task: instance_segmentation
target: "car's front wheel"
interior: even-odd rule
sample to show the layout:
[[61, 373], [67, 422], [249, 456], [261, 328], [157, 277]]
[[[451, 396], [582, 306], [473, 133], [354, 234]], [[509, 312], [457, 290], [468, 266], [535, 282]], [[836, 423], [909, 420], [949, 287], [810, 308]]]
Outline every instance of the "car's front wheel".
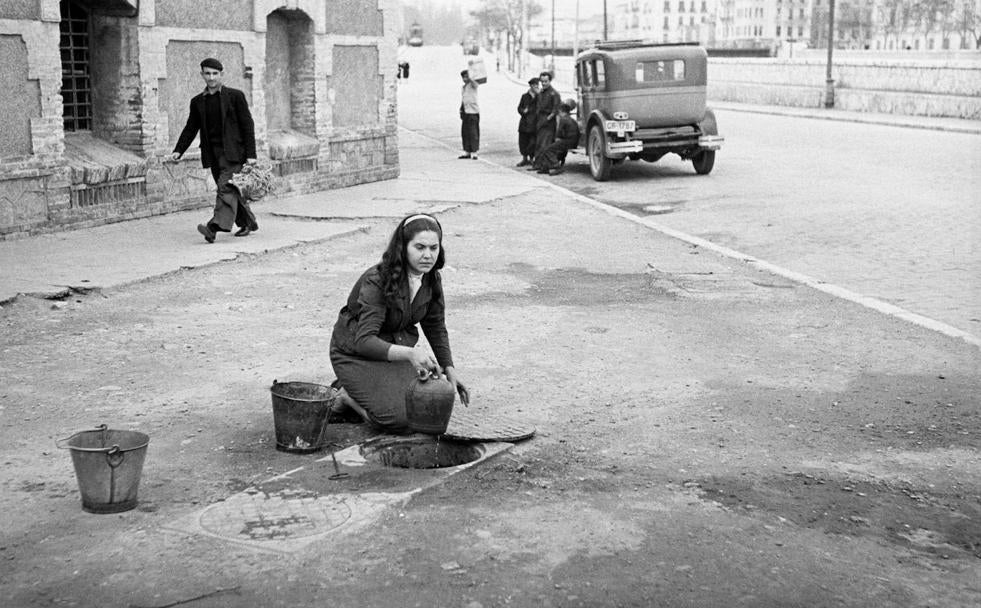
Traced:
[[591, 176], [597, 181], [605, 181], [609, 178], [612, 166], [612, 160], [605, 156], [605, 135], [602, 129], [599, 125], [595, 125], [590, 129], [587, 144], [587, 150], [590, 166]]
[[702, 175], [710, 174], [714, 166], [715, 156], [715, 150], [703, 150], [692, 156], [692, 163], [697, 174]]

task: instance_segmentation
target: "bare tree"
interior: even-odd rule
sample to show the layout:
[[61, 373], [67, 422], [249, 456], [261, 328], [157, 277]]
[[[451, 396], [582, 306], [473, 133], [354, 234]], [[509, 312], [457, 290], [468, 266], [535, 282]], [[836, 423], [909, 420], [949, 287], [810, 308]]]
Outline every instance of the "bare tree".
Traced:
[[523, 11], [526, 10], [529, 18], [536, 16], [542, 12], [542, 6], [534, 0], [485, 0], [483, 6], [469, 13], [476, 23], [479, 37], [485, 41], [490, 39], [503, 40], [506, 49], [509, 64], [509, 68], [513, 68], [513, 62], [523, 45]]
[[966, 41], [969, 37], [974, 40], [974, 49], [981, 49], [981, 4], [968, 0], [964, 0], [961, 6], [958, 22], [957, 30], [960, 34], [961, 38], [961, 49], [967, 48]]

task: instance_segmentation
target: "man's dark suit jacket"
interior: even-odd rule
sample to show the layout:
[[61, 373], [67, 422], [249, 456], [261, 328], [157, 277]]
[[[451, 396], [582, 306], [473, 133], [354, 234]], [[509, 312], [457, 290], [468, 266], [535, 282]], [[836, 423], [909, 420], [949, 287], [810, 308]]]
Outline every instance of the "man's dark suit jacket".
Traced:
[[[256, 148], [253, 119], [243, 92], [233, 88], [222, 86], [218, 93], [221, 103], [223, 146], [225, 156], [230, 162], [241, 163], [250, 158], [256, 158]], [[207, 129], [205, 125], [205, 97], [206, 93], [202, 92], [191, 99], [188, 120], [173, 151], [183, 155], [197, 134], [201, 132], [201, 157], [203, 168], [211, 167], [215, 160], [211, 145], [207, 145]]]

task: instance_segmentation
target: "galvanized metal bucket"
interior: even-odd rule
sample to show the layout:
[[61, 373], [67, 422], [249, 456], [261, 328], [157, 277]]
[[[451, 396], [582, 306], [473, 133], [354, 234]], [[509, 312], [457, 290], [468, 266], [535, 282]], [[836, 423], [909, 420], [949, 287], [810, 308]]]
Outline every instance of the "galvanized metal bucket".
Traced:
[[81, 495], [83, 511], [101, 514], [122, 512], [136, 508], [138, 488], [150, 436], [140, 432], [108, 429], [106, 425], [101, 425], [93, 430], [79, 432], [67, 438], [55, 441], [58, 448], [70, 450]]
[[276, 444], [276, 450], [294, 453], [312, 453], [322, 449], [327, 426], [327, 419], [335, 391], [329, 386], [305, 382], [279, 382], [275, 379], [270, 389], [272, 399]]

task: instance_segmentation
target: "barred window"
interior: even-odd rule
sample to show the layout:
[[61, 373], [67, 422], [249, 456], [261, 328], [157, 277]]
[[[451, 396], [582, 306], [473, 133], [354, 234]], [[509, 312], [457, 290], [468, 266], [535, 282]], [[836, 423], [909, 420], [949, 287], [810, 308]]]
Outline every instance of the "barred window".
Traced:
[[65, 0], [61, 0], [60, 46], [62, 73], [62, 88], [64, 123], [64, 131], [92, 130], [92, 119], [91, 82], [89, 64], [89, 40], [88, 13], [76, 3]]

